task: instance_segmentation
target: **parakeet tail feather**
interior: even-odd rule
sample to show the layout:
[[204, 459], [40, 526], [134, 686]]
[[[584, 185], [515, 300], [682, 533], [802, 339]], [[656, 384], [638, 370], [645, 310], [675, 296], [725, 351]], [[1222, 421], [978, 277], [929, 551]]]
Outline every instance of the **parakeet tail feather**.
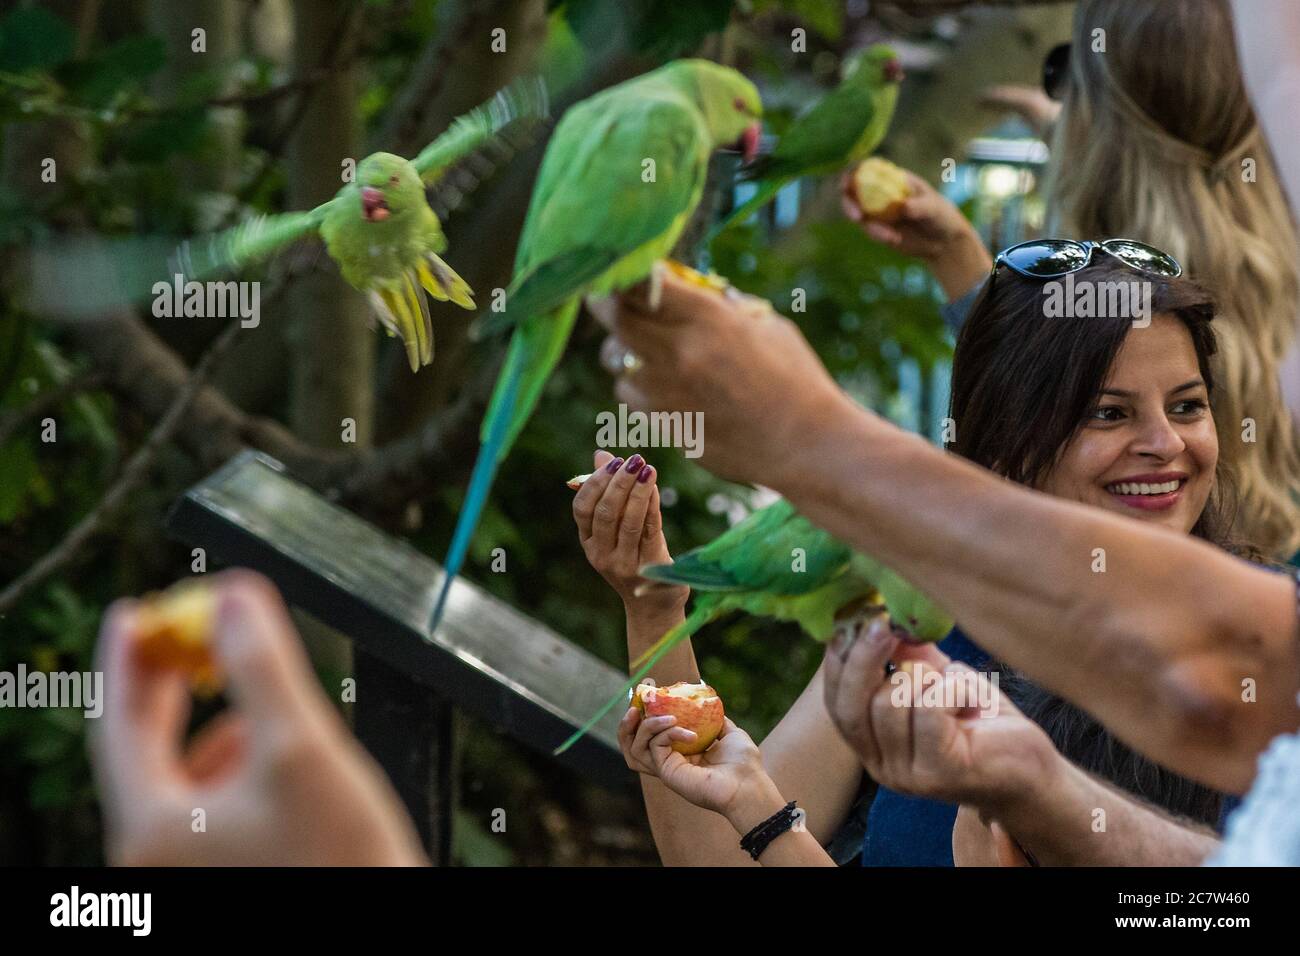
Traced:
[[510, 349], [507, 354], [498, 388], [502, 404], [487, 426], [467, 491], [444, 564], [445, 578], [430, 621], [430, 636], [434, 633], [443, 615], [452, 584], [462, 568], [467, 552], [502, 456], [511, 425], [511, 411], [514, 407], [525, 363], [522, 350]]
[[752, 213], [770, 200], [787, 184], [787, 180], [778, 178], [759, 182], [757, 192], [749, 199], [731, 212], [707, 234], [703, 243], [706, 247], [722, 232], [735, 223], [742, 222]]

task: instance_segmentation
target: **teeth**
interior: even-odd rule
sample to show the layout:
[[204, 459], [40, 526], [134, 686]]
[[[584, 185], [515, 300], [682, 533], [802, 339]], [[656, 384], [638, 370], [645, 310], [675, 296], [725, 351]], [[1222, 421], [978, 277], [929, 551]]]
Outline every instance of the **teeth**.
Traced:
[[1108, 486], [1108, 490], [1112, 493], [1120, 495], [1157, 495], [1170, 493], [1178, 489], [1182, 483], [1181, 479], [1157, 484], [1124, 482]]

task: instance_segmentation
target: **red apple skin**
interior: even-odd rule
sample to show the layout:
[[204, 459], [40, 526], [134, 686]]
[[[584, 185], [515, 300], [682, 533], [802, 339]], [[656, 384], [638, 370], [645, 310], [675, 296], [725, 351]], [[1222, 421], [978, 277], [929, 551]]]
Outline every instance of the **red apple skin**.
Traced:
[[[663, 688], [648, 684], [639, 684], [633, 696], [633, 705], [642, 710], [646, 717], [676, 716], [676, 726], [693, 731], [697, 736], [693, 742], [673, 741], [670, 746], [673, 751], [687, 756], [702, 753], [709, 748], [722, 731], [725, 716], [722, 702], [713, 687], [680, 682]], [[698, 688], [691, 697], [674, 696], [663, 692], [684, 686]]]

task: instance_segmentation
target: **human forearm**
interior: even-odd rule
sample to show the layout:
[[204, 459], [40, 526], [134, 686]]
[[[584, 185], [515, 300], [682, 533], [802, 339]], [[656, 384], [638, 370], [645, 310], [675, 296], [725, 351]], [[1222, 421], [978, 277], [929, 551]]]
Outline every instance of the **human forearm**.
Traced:
[[761, 743], [763, 763], [777, 789], [797, 799], [805, 814], [805, 823], [810, 833], [823, 845], [828, 843], [846, 820], [862, 784], [863, 770], [860, 760], [834, 726], [824, 705], [824, 667], [819, 669], [790, 710]]
[[[892, 566], [957, 615], [964, 629], [989, 652], [1065, 698], [1084, 704], [1128, 744], [1186, 774], [1223, 789], [1244, 789], [1253, 774], [1255, 755], [1274, 734], [1296, 726], [1297, 650], [1293, 588], [1285, 577], [1258, 570], [1201, 542], [1017, 487], [909, 436], [838, 396], [818, 394], [782, 436], [771, 483], [816, 523]], [[1244, 704], [1241, 689], [1252, 680], [1257, 702]]]
[[938, 282], [948, 300], [953, 301], [960, 298], [988, 276], [994, 262], [975, 229], [963, 219], [964, 226], [944, 249], [942, 254], [924, 259], [927, 266]]
[[1199, 866], [1217, 846], [1219, 841], [1209, 829], [1178, 821], [1092, 777], [1057, 754], [1052, 772], [1008, 801], [981, 809], [981, 815], [997, 820], [1019, 845], [1045, 866]]
[[[667, 866], [709, 866], [756, 865], [739, 847], [738, 840], [725, 818], [712, 811], [695, 806], [673, 792], [654, 776], [642, 775], [641, 785], [650, 826], [662, 863]], [[644, 610], [632, 606], [626, 609], [629, 660], [634, 660], [672, 627], [680, 623], [684, 616], [680, 609], [664, 613]], [[679, 681], [699, 682], [700, 676], [690, 640], [680, 643], [661, 659], [649, 674], [661, 687]]]
[[[742, 837], [783, 808], [787, 801], [769, 776], [754, 781], [753, 785], [744, 789], [735, 804], [726, 810], [725, 817], [734, 833]], [[760, 855], [758, 862], [764, 866], [836, 866], [834, 862], [805, 825], [796, 824], [791, 830], [776, 837]]]

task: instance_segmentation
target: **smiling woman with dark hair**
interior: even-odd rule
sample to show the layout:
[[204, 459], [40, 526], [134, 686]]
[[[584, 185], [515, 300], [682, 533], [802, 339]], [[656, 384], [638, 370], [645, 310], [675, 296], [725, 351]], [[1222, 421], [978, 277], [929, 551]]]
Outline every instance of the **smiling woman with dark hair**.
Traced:
[[[972, 762], [938, 750], [922, 755], [907, 724], [910, 708], [887, 707], [866, 742], [845, 727], [872, 724], [834, 713], [844, 738], [831, 735], [822, 684], [832, 700], [842, 666], [833, 654], [759, 752], [741, 729], [729, 727], [716, 747], [688, 761], [669, 749], [683, 731], [630, 709], [620, 734], [628, 764], [644, 774], [648, 811], [665, 863], [720, 863], [734, 859], [736, 830], [795, 797], [816, 840], [801, 836], [770, 862], [817, 863], [833, 832], [850, 820], [864, 765], [878, 787], [866, 810], [862, 861], [869, 865], [952, 865], [958, 804], [967, 804], [999, 825], [996, 859], [1027, 858], [1050, 864], [1196, 864], [1211, 851], [1223, 804], [1222, 794], [1156, 766], [1107, 734], [1091, 717], [1018, 677], [1010, 681], [993, 718], [968, 720], [981, 759]], [[1091, 244], [1045, 239], [1003, 252], [959, 339], [953, 364], [952, 451], [1016, 483], [1227, 547], [1232, 483], [1219, 470], [1218, 441], [1210, 408], [1215, 347], [1212, 299], [1161, 251], [1124, 239]], [[649, 531], [628, 536], [659, 561], [667, 555], [654, 506], [639, 502], [629, 479], [600, 477], [580, 492], [574, 513], [602, 510], [610, 517], [641, 515]], [[630, 653], [681, 619], [684, 592], [665, 611], [637, 605], [635, 582], [610, 573], [606, 554], [584, 537], [589, 559], [626, 596]], [[990, 669], [990, 659], [956, 628], [939, 649], [893, 646], [893, 661]], [[688, 646], [653, 673], [660, 683], [702, 679]], [[1113, 833], [1142, 833], [1142, 840], [1089, 840], [1093, 808], [1104, 807]], [[871, 673], [878, 693], [891, 693], [878, 665]], [[622, 562], [634, 579], [639, 561], [633, 556]], [[1126, 298], [1108, 294], [1120, 287], [1133, 293]], [[1081, 294], [1062, 304], [1064, 290]], [[700, 816], [696, 806], [722, 814]]]

